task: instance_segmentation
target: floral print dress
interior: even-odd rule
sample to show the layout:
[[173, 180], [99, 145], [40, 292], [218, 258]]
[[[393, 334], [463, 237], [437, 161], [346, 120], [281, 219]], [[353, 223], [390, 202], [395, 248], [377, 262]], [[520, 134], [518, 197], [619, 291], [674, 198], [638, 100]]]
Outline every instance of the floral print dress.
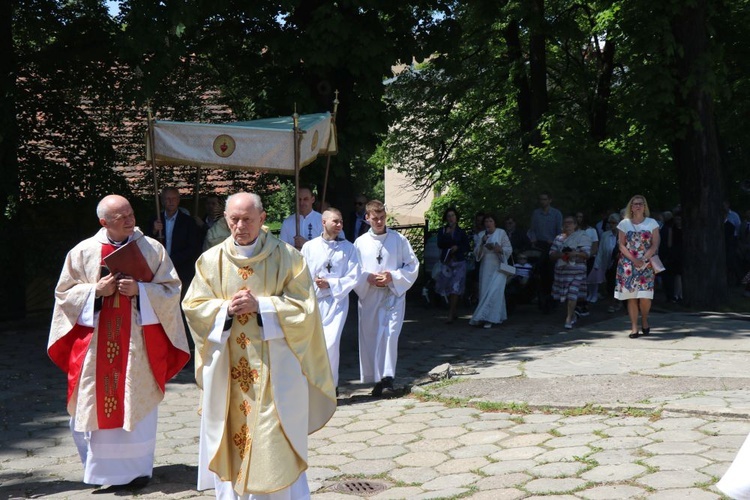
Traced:
[[[620, 256], [617, 264], [616, 283], [614, 295], [616, 299], [623, 300], [641, 298], [653, 299], [655, 275], [652, 265], [648, 265], [641, 269], [636, 269], [630, 259]], [[646, 217], [640, 224], [633, 224], [630, 219], [623, 219], [618, 225], [618, 230], [624, 233], [626, 238], [626, 247], [634, 258], [642, 259], [647, 250], [652, 246], [654, 230], [658, 230], [658, 224], [654, 219]]]

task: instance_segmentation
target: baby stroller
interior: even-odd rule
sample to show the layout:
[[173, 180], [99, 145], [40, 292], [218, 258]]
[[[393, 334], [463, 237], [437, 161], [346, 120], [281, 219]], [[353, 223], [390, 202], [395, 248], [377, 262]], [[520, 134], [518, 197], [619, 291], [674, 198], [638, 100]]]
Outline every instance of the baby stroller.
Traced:
[[[514, 311], [517, 305], [532, 303], [537, 296], [538, 290], [539, 273], [537, 268], [539, 259], [538, 252], [530, 250], [522, 253], [525, 257], [531, 267], [526, 269], [526, 273], [520, 273], [517, 266], [517, 274], [508, 280], [505, 291], [506, 308], [509, 315]], [[520, 264], [524, 262], [524, 258], [517, 255], [513, 259]], [[508, 263], [514, 264], [513, 261]]]

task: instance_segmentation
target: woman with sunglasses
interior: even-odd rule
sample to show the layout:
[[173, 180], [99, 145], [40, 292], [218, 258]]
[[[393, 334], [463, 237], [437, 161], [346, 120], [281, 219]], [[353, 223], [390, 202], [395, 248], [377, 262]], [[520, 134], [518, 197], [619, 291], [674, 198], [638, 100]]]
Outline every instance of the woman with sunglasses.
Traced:
[[[648, 317], [654, 292], [655, 272], [650, 261], [658, 252], [660, 241], [659, 226], [656, 220], [649, 217], [650, 213], [646, 199], [641, 195], [634, 195], [625, 208], [625, 217], [618, 225], [618, 242], [620, 253], [617, 269], [615, 292], [615, 299], [626, 301], [631, 324], [630, 338], [637, 338], [642, 335], [650, 335], [650, 326]], [[639, 311], [641, 318], [641, 328], [640, 333], [638, 323]]]

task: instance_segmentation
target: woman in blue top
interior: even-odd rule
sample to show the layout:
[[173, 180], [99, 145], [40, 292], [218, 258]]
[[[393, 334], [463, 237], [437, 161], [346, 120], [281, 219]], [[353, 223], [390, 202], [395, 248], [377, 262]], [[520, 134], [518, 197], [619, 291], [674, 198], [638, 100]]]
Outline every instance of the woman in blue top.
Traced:
[[451, 207], [444, 212], [443, 219], [445, 226], [438, 231], [438, 246], [441, 251], [441, 271], [436, 280], [436, 293], [448, 298], [449, 308], [449, 314], [447, 323], [452, 323], [456, 317], [456, 309], [459, 297], [464, 294], [466, 279], [466, 254], [470, 251], [468, 234], [458, 226], [458, 215], [455, 208]]

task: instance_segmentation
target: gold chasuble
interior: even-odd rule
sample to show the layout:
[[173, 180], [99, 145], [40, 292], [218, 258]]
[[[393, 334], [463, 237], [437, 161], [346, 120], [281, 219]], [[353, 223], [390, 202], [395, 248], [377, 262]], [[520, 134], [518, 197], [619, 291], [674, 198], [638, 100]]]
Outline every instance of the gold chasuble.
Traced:
[[[264, 494], [276, 492], [293, 484], [307, 468], [307, 435], [321, 428], [333, 415], [336, 405], [335, 391], [328, 359], [321, 321], [311, 277], [301, 254], [262, 229], [258, 238], [253, 256], [248, 258], [237, 253], [232, 237], [205, 252], [196, 263], [196, 274], [183, 301], [183, 307], [195, 344], [196, 381], [203, 391], [198, 489], [213, 488], [213, 480], [207, 470], [232, 483], [237, 494]], [[256, 313], [234, 316], [229, 332], [223, 331], [226, 309], [232, 296], [242, 289], [249, 289], [257, 297], [270, 299], [284, 337], [264, 341]]]

